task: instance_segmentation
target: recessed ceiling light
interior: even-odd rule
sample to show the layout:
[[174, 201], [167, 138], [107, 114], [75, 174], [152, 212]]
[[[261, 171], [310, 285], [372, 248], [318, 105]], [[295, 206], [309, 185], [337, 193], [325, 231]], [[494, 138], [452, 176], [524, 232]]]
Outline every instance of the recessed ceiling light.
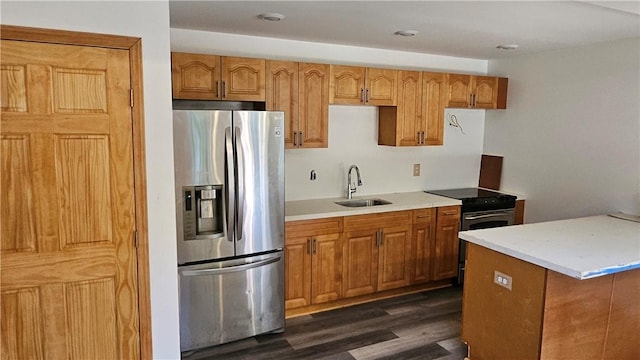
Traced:
[[499, 49], [502, 50], [514, 50], [518, 48], [518, 45], [516, 44], [505, 44], [503, 45], [499, 45], [495, 47]]
[[415, 36], [419, 32], [415, 30], [398, 30], [400, 31], [396, 31], [394, 34], [399, 36], [410, 37]]
[[262, 20], [269, 21], [280, 21], [284, 19], [285, 17], [284, 15], [277, 13], [263, 13], [258, 15], [258, 18]]

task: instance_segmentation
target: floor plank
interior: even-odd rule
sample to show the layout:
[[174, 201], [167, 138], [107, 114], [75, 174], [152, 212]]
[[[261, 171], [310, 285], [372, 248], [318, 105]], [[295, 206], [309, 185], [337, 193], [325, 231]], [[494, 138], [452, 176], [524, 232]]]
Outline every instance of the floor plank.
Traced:
[[467, 352], [466, 346], [460, 341], [461, 307], [462, 290], [459, 286], [417, 293], [324, 312], [287, 319], [284, 334], [267, 334], [218, 346], [182, 353], [182, 359], [187, 360], [221, 359], [228, 360], [285, 360], [289, 359], [374, 360], [399, 359], [444, 360], [463, 360]]

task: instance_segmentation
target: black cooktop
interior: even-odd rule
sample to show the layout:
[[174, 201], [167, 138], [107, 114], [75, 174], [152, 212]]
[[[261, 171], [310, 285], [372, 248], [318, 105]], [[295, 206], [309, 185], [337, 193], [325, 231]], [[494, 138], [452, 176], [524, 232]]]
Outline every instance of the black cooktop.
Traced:
[[504, 194], [499, 192], [477, 188], [460, 188], [456, 189], [449, 189], [425, 191], [425, 192], [446, 197], [457, 199], [462, 201], [462, 211], [467, 212], [491, 210], [506, 209], [515, 208], [516, 196]]

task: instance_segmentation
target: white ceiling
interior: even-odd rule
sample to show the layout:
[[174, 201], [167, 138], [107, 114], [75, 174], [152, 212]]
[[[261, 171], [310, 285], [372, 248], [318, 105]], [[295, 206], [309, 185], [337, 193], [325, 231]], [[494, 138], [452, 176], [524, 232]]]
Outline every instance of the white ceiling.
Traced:
[[[199, 30], [359, 46], [480, 59], [490, 59], [544, 51], [626, 38], [640, 37], [640, 1], [195, 1], [169, 0], [171, 28]], [[258, 19], [257, 15], [265, 12], [275, 12], [285, 15], [285, 19], [278, 22], [270, 22]], [[405, 29], [416, 30], [420, 33], [413, 37], [403, 37], [392, 34], [396, 31]], [[518, 44], [519, 48], [513, 51], [497, 50], [496, 44]]]
[[[188, 29], [368, 47], [481, 59], [491, 59], [633, 37], [640, 37], [640, 1], [405, 1], [195, 1], [169, 0], [171, 28]], [[269, 22], [258, 19], [257, 15], [265, 12], [276, 12], [286, 16], [281, 22]], [[401, 37], [392, 34], [396, 31], [405, 29], [416, 30], [420, 33], [413, 37]], [[512, 51], [497, 50], [496, 46], [501, 44], [519, 44], [519, 49]]]

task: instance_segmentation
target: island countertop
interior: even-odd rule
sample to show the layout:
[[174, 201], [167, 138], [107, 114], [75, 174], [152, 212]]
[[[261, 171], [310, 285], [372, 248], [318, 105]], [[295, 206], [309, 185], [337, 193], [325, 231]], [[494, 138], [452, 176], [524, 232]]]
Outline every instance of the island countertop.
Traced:
[[640, 223], [607, 215], [595, 216], [487, 229], [465, 231], [459, 233], [459, 237], [470, 242], [536, 265], [582, 280], [629, 270], [640, 268]]
[[379, 199], [390, 201], [392, 204], [374, 206], [360, 207], [347, 207], [336, 204], [335, 202], [347, 200], [344, 198], [329, 198], [289, 201], [285, 202], [285, 221], [307, 220], [314, 219], [341, 216], [347, 216], [385, 212], [458, 205], [460, 205], [462, 201], [418, 191], [414, 192], [393, 193], [363, 196], [354, 196], [352, 200], [363, 199]]

